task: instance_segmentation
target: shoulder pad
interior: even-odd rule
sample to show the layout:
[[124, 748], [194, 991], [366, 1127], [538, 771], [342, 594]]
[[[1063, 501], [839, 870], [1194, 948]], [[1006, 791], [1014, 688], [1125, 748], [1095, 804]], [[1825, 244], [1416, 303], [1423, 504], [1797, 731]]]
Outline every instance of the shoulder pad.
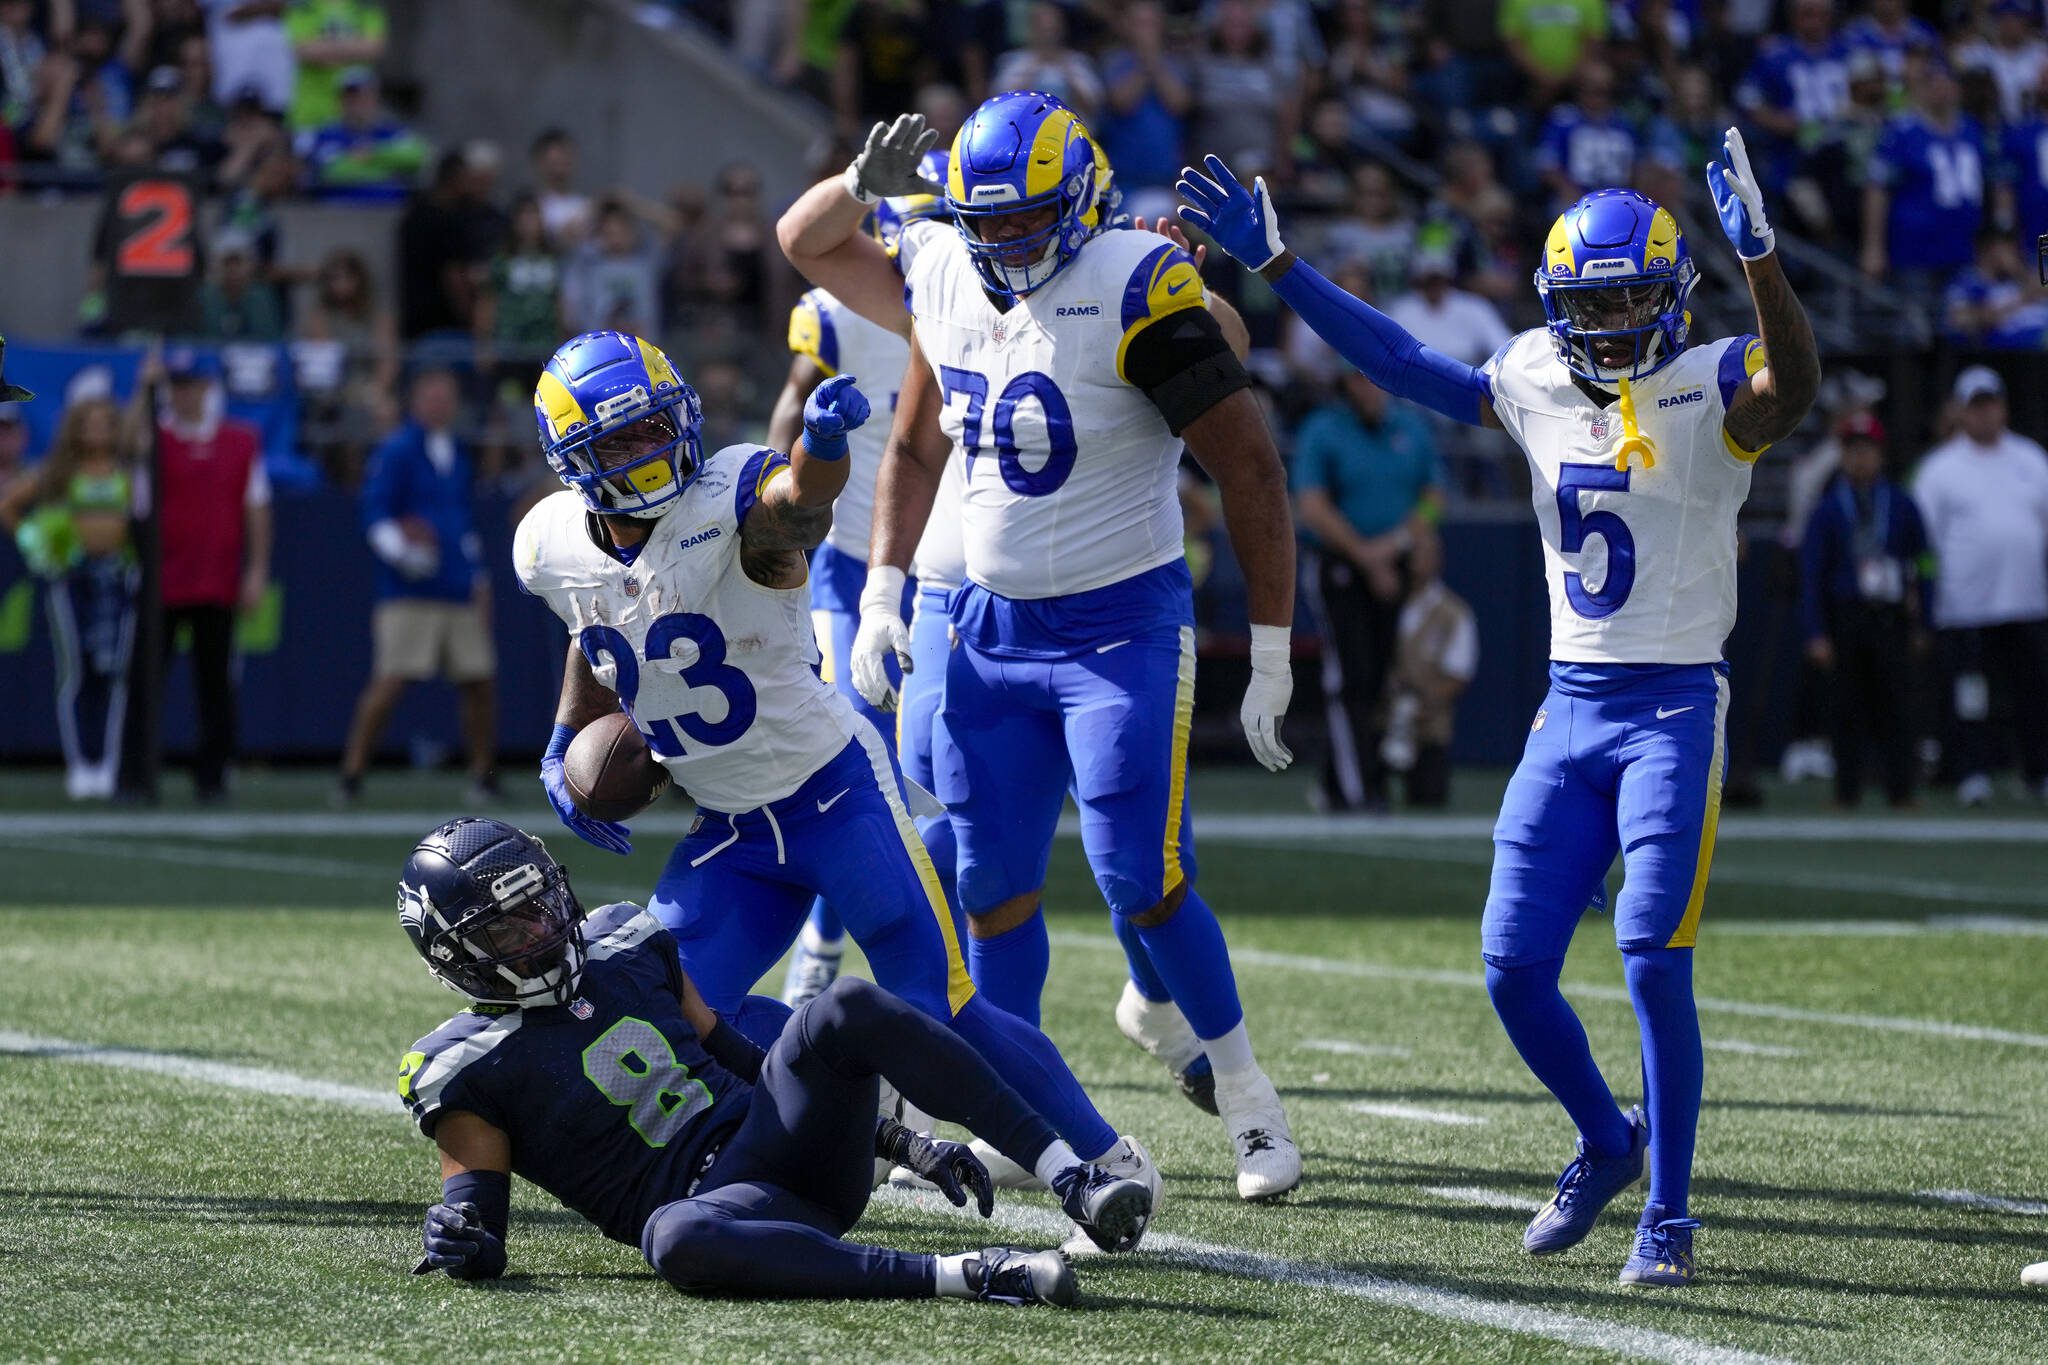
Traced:
[[1174, 243], [1155, 234], [1123, 231], [1105, 235], [1103, 245], [1115, 245], [1120, 288], [1119, 306], [1124, 337], [1153, 321], [1188, 308], [1206, 306], [1206, 291], [1190, 255]]
[[665, 927], [650, 913], [634, 903], [622, 902], [603, 907], [587, 916], [585, 932], [588, 957], [592, 961], [605, 960], [646, 944], [667, 932]]
[[515, 533], [513, 551], [515, 573], [521, 588], [532, 595], [542, 595], [561, 583], [561, 555], [575, 542], [563, 539], [569, 534], [587, 538], [583, 525], [584, 504], [574, 492], [564, 489], [540, 500], [523, 517]]
[[497, 1016], [465, 1011], [417, 1043], [402, 1057], [397, 1086], [399, 1098], [406, 1104], [423, 1132], [430, 1135], [442, 1109], [449, 1104], [466, 1107], [460, 1096], [472, 1070], [518, 1030], [524, 1020], [517, 1009]]

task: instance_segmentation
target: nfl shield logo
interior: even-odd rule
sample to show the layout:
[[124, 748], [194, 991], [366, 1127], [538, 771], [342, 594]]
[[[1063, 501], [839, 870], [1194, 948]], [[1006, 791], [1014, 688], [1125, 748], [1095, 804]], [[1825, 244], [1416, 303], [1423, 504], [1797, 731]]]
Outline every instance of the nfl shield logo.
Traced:
[[1593, 418], [1591, 428], [1591, 435], [1594, 440], [1603, 440], [1607, 437], [1609, 430], [1609, 422], [1608, 415], [1603, 412]]
[[641, 590], [639, 580], [634, 576], [629, 576], [624, 580], [623, 589], [626, 595], [630, 598], [638, 596]]
[[1539, 709], [1534, 718], [1531, 727], [1532, 732], [1539, 731], [1543, 729], [1547, 721], [1547, 709]]
[[1000, 346], [1006, 341], [1008, 333], [1007, 318], [998, 318], [994, 323], [991, 330], [991, 337], [994, 344]]
[[586, 999], [578, 998], [570, 1004], [569, 1009], [572, 1015], [579, 1020], [588, 1021], [594, 1014], [594, 1008]]

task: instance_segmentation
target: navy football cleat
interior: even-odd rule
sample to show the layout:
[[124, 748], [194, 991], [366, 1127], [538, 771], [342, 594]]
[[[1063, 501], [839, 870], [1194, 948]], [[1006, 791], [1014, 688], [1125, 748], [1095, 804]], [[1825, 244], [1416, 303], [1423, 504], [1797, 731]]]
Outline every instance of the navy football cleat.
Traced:
[[1525, 1231], [1524, 1249], [1532, 1255], [1546, 1255], [1564, 1251], [1582, 1241], [1607, 1203], [1643, 1176], [1649, 1125], [1640, 1108], [1632, 1108], [1626, 1116], [1631, 1138], [1629, 1151], [1624, 1155], [1607, 1159], [1589, 1154], [1583, 1137], [1578, 1141], [1576, 1156], [1558, 1178], [1555, 1194], [1536, 1214]]
[[1043, 1304], [1059, 1307], [1073, 1306], [1078, 1296], [1075, 1274], [1064, 1258], [1056, 1251], [1026, 1251], [1018, 1248], [990, 1247], [966, 1261], [963, 1270], [968, 1286], [979, 1301], [1020, 1305]]
[[1693, 1234], [1701, 1225], [1698, 1220], [1688, 1218], [1665, 1219], [1650, 1226], [1637, 1228], [1632, 1254], [1620, 1273], [1620, 1283], [1682, 1288], [1691, 1284], [1695, 1273]]
[[1103, 1252], [1123, 1252], [1135, 1249], [1149, 1224], [1153, 1203], [1151, 1187], [1141, 1179], [1119, 1176], [1094, 1165], [1079, 1165], [1061, 1173], [1052, 1184], [1066, 1214], [1089, 1239]]

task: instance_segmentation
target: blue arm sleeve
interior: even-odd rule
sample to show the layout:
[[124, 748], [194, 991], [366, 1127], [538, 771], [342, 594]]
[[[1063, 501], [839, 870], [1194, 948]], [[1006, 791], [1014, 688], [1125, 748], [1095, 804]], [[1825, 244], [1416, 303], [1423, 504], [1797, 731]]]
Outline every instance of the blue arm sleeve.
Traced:
[[1274, 287], [1279, 297], [1346, 360], [1387, 391], [1465, 424], [1479, 425], [1492, 396], [1490, 382], [1480, 370], [1424, 346], [1386, 315], [1325, 279], [1299, 259]]

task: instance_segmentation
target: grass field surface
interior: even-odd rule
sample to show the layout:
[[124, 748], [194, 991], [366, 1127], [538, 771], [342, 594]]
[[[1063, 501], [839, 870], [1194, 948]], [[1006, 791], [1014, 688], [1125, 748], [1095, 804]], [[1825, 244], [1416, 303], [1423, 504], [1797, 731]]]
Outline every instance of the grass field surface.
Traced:
[[[1113, 1123], [1145, 1139], [1167, 1174], [1166, 1204], [1143, 1251], [1081, 1264], [1082, 1307], [1069, 1314], [933, 1302], [874, 1305], [705, 1300], [671, 1292], [641, 1262], [526, 1185], [515, 1188], [510, 1275], [483, 1287], [407, 1275], [437, 1182], [430, 1148], [401, 1113], [391, 1084], [400, 1053], [457, 1005], [422, 969], [394, 921], [393, 879], [412, 837], [459, 810], [455, 781], [387, 777], [362, 808], [330, 813], [324, 779], [253, 773], [227, 808], [73, 814], [44, 775], [0, 782], [0, 1135], [0, 1358], [93, 1358], [1156, 1360], [2039, 1360], [2048, 1296], [2018, 1286], [2020, 1266], [2048, 1256], [2048, 820], [2018, 804], [1981, 819], [1828, 816], [1799, 792], [1726, 819], [1696, 965], [1709, 1060], [1694, 1198], [1701, 1280], [1682, 1293], [1617, 1285], [1642, 1188], [1624, 1195], [1581, 1248], [1541, 1262], [1520, 1252], [1520, 1229], [1570, 1153], [1570, 1125], [1518, 1062], [1487, 1005], [1476, 947], [1496, 776], [1469, 776], [1454, 812], [1432, 820], [1326, 822], [1305, 812], [1298, 780], [1196, 775], [1203, 892], [1226, 922], [1256, 1046], [1289, 1103], [1308, 1174], [1286, 1204], [1252, 1208], [1236, 1199], [1223, 1134], [1113, 1027], [1123, 965], [1075, 840], [1061, 839], [1048, 896], [1055, 949], [1045, 1023]], [[992, 1228], [939, 1203], [880, 1197], [855, 1235], [925, 1251], [1060, 1238], [1047, 1197], [1005, 1195]], [[630, 859], [580, 846], [539, 803], [536, 790], [498, 813], [546, 836], [589, 902], [645, 896], [688, 810], [678, 803], [639, 823]], [[1636, 1032], [1606, 920], [1583, 924], [1565, 978], [1618, 1097], [1639, 1097]]]

